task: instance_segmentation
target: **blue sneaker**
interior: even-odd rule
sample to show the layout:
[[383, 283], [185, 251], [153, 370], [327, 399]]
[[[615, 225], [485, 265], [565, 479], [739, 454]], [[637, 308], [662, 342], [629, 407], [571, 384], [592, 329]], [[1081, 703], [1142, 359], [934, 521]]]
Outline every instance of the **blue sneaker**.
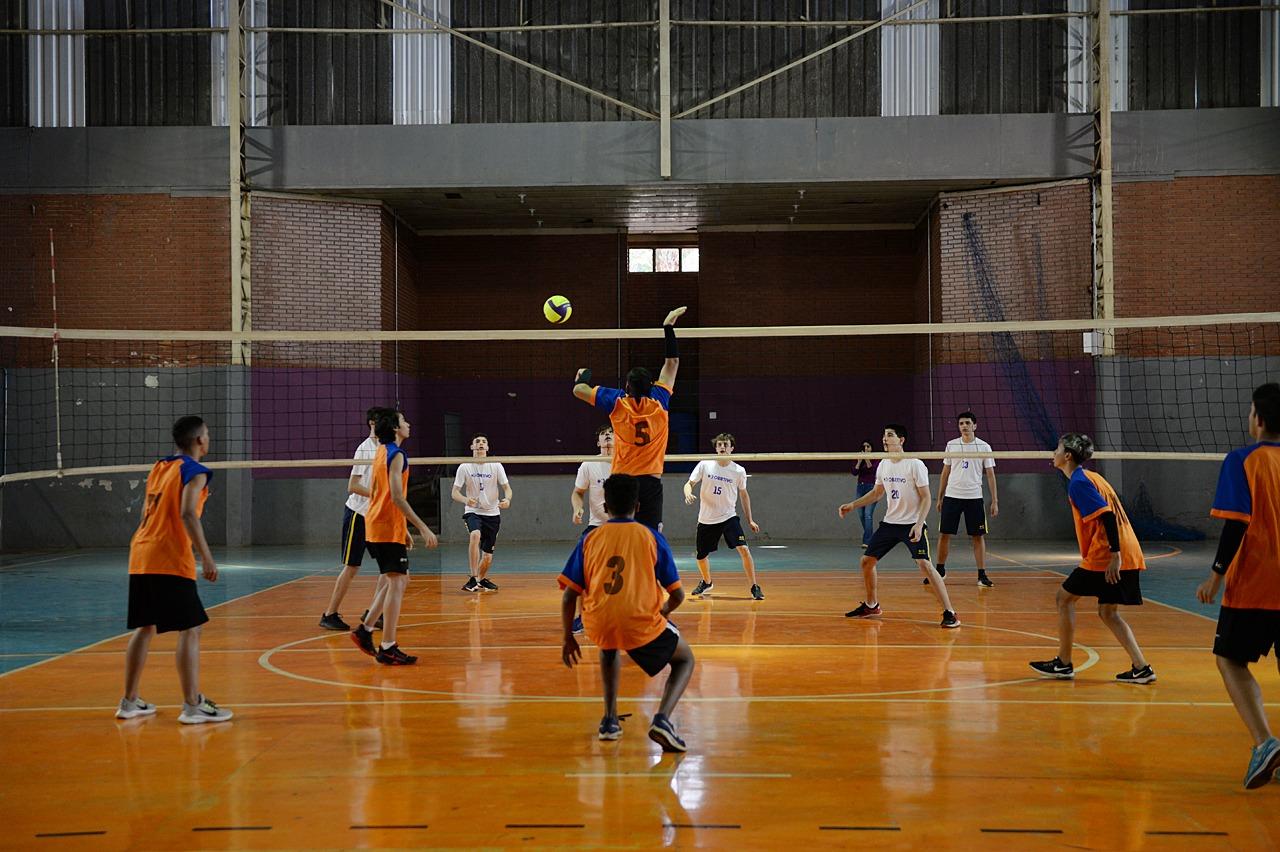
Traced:
[[656, 714], [653, 718], [648, 734], [649, 738], [660, 745], [664, 752], [687, 752], [687, 747], [683, 739], [676, 734], [674, 727], [668, 718], [661, 714]]
[[584, 633], [584, 626], [581, 617], [575, 617], [572, 623], [572, 634], [579, 635]]
[[604, 716], [601, 721], [598, 733], [598, 739], [604, 741], [617, 741], [622, 735], [622, 727], [619, 719], [614, 717]]
[[1280, 767], [1280, 740], [1273, 736], [1254, 748], [1245, 778], [1244, 785], [1246, 789], [1255, 789], [1268, 783]]

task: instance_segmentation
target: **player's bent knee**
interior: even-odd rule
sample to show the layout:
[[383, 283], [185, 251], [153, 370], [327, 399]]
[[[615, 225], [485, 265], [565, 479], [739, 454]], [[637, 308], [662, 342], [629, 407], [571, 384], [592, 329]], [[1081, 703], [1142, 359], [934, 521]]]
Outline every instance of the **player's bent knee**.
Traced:
[[876, 558], [868, 556], [863, 556], [861, 560], [861, 567], [864, 571], [872, 569], [876, 566], [878, 561]]

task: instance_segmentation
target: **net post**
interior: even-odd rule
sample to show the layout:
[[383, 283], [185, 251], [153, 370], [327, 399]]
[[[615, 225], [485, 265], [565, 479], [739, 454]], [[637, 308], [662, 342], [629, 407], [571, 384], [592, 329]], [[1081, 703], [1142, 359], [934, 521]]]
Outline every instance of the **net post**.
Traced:
[[52, 315], [52, 359], [54, 378], [55, 449], [55, 463], [60, 476], [63, 468], [61, 429], [60, 376], [59, 340], [56, 283], [56, 260], [54, 238], [54, 229], [49, 227], [49, 245]]
[[[230, 0], [228, 12], [226, 79], [229, 140], [229, 204], [230, 224], [231, 332], [241, 332], [250, 330], [250, 196], [248, 189], [245, 143], [246, 134], [245, 71], [243, 16], [246, 0]], [[250, 359], [248, 342], [232, 340], [231, 364], [248, 364]]]
[[[1095, 138], [1093, 172], [1094, 284], [1094, 317], [1108, 320], [1114, 318], [1114, 270], [1113, 259], [1111, 61], [1112, 46], [1110, 0], [1098, 0], [1093, 29], [1094, 87], [1094, 122]], [[1107, 357], [1114, 355], [1114, 329], [1106, 328], [1100, 332], [1101, 339], [1098, 354]]]

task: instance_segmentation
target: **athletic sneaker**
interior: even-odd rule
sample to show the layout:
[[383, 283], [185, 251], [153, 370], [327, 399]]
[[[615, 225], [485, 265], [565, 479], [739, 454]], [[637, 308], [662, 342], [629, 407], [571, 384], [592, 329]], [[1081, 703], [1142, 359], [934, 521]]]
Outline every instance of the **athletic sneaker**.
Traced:
[[994, 584], [989, 578], [984, 571], [978, 571], [977, 585], [984, 588], [992, 588]]
[[1150, 665], [1139, 668], [1134, 666], [1129, 670], [1116, 675], [1115, 680], [1122, 683], [1142, 684], [1146, 684], [1157, 681], [1157, 677]]
[[881, 607], [877, 604], [873, 606], [869, 606], [864, 602], [860, 602], [860, 604], [855, 610], [847, 612], [844, 617], [853, 618], [864, 618], [873, 617], [881, 615], [882, 611]]
[[389, 648], [384, 648], [379, 646], [375, 658], [378, 663], [386, 665], [411, 665], [417, 663], [418, 657], [406, 654], [399, 648], [398, 644], [394, 644]]
[[353, 642], [361, 651], [370, 656], [376, 656], [377, 651], [374, 644], [372, 632], [362, 625], [352, 630], [349, 634]]
[[[946, 570], [944, 566], [936, 566], [936, 570], [937, 570], [940, 578], [945, 578], [946, 574]], [[930, 580], [926, 577], [923, 581], [923, 585], [930, 585]]]
[[660, 745], [665, 752], [687, 752], [687, 747], [683, 739], [677, 735], [673, 725], [664, 714], [656, 714], [653, 718], [648, 734], [649, 738]]
[[957, 628], [962, 625], [955, 612], [948, 610], [943, 612], [941, 623], [941, 627], [946, 628]]
[[617, 741], [622, 735], [622, 728], [619, 718], [606, 716], [602, 718], [598, 731], [598, 739], [604, 741]]
[[1063, 663], [1057, 656], [1052, 660], [1029, 663], [1030, 667], [1044, 676], [1061, 679], [1074, 679], [1073, 663]]
[[692, 596], [700, 596], [714, 589], [714, 585], [713, 582], [711, 582], [700, 580], [692, 592]]
[[759, 585], [755, 584], [750, 587], [750, 591], [751, 597], [755, 600], [764, 600], [764, 595]]
[[479, 580], [479, 585], [482, 591], [495, 592], [499, 589], [498, 585], [486, 577]]
[[[374, 627], [376, 629], [383, 630], [384, 622], [384, 616], [381, 614]], [[362, 623], [367, 623], [367, 617], [369, 612], [366, 608], [362, 616]]]
[[475, 576], [471, 576], [468, 580], [462, 587], [461, 590], [465, 592], [477, 592], [481, 591], [481, 585]]
[[1273, 736], [1254, 748], [1244, 781], [1245, 789], [1255, 789], [1268, 783], [1280, 768], [1280, 740]]
[[189, 705], [184, 702], [182, 711], [178, 718], [179, 722], [185, 724], [199, 724], [229, 721], [233, 715], [232, 711], [221, 708], [201, 694], [199, 703], [195, 705]]
[[157, 711], [156, 705], [146, 702], [140, 697], [135, 700], [122, 699], [115, 714], [116, 719], [130, 719], [138, 717], [154, 715]]
[[319, 626], [325, 629], [332, 630], [336, 630], [348, 631], [352, 628], [341, 618], [339, 613], [335, 612], [330, 614], [324, 614], [319, 622]]
[[575, 617], [573, 620], [571, 629], [573, 634], [579, 635], [584, 633], [584, 626], [581, 617]]

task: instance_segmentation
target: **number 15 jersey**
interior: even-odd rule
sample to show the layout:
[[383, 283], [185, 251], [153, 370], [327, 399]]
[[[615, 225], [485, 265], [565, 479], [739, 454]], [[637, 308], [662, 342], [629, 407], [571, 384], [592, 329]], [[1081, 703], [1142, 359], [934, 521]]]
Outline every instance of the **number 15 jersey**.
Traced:
[[601, 650], [631, 650], [647, 644], [657, 638], [666, 627], [667, 621], [662, 615], [663, 591], [675, 591], [681, 584], [674, 558], [664, 537], [650, 528], [631, 519], [614, 519], [582, 536], [557, 580], [562, 588], [572, 588], [582, 596], [582, 615], [585, 631]]
[[598, 387], [594, 389], [594, 405], [609, 415], [615, 438], [612, 474], [662, 476], [668, 438], [669, 410], [672, 389], [661, 383], [654, 383], [648, 397], [638, 400], [628, 396], [622, 389]]

